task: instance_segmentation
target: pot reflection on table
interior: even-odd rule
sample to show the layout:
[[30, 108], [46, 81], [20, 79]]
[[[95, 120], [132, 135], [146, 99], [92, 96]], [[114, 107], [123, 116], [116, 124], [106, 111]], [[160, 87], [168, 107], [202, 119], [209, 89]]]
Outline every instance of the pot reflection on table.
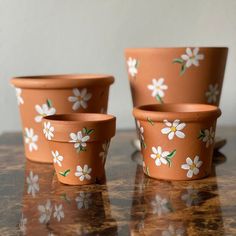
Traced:
[[160, 235], [164, 236], [173, 235], [224, 235], [224, 229], [220, 204], [220, 200], [218, 194], [218, 189], [215, 174], [215, 166], [213, 166], [211, 176], [202, 180], [190, 181], [160, 181], [147, 177], [143, 172], [143, 166], [140, 165], [142, 158], [140, 153], [136, 152], [131, 157], [134, 162], [138, 163], [135, 179], [135, 184], [131, 212], [131, 223], [130, 225], [131, 235]]
[[26, 164], [22, 216], [19, 225], [19, 229], [22, 235], [97, 235], [101, 234], [110, 235], [117, 235], [117, 225], [115, 221], [111, 216], [109, 197], [106, 184], [101, 185], [71, 186], [63, 185], [57, 181], [52, 165], [33, 163], [27, 160]]

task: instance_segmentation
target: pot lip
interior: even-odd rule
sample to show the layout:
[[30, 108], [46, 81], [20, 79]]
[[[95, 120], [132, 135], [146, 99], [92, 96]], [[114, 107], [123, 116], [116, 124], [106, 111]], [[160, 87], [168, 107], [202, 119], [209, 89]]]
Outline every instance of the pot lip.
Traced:
[[187, 45], [189, 46], [173, 46], [167, 47], [169, 46], [159, 47], [139, 47], [129, 48], [125, 48], [125, 53], [134, 52], [148, 52], [164, 50], [186, 50], [186, 48], [198, 48], [208, 50], [223, 50], [228, 51], [230, 47], [224, 46], [191, 46]]
[[[199, 120], [204, 120], [208, 119], [217, 118], [221, 115], [221, 111], [217, 106], [205, 104], [193, 103], [166, 103], [164, 104], [150, 104], [137, 107], [136, 106], [133, 110], [133, 115], [136, 119], [141, 120], [145, 120], [146, 122], [148, 118], [154, 121], [159, 121], [163, 122], [163, 120], [173, 120], [179, 119], [182, 121], [190, 121], [188, 122]], [[183, 111], [184, 108], [187, 111]]]
[[84, 86], [106, 85], [110, 85], [114, 82], [114, 78], [112, 75], [104, 74], [96, 74], [88, 73], [86, 74], [69, 74], [35, 75], [19, 76], [11, 78], [11, 85], [12, 83], [15, 87], [24, 88], [30, 88], [34, 89], [35, 88], [40, 89], [63, 88], [72, 88]]
[[[72, 125], [85, 124], [87, 125], [96, 123], [99, 124], [111, 122], [115, 122], [116, 118], [115, 116], [107, 114], [97, 113], [69, 113], [65, 114], [57, 114], [43, 117], [43, 120], [46, 122], [51, 122], [52, 124], [64, 126], [62, 125]], [[98, 117], [100, 118], [95, 118]]]

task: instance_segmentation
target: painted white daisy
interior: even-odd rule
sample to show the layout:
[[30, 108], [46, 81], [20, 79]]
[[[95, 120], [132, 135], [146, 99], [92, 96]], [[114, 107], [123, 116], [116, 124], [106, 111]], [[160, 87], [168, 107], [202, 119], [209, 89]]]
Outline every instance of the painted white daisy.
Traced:
[[53, 214], [54, 218], [56, 218], [59, 223], [63, 217], [64, 219], [64, 213], [62, 204], [58, 205], [55, 204], [54, 209], [54, 213]]
[[164, 84], [164, 78], [159, 78], [158, 80], [154, 78], [153, 80], [152, 78], [152, 84], [151, 84], [147, 86], [149, 90], [152, 90], [152, 97], [160, 96], [158, 97], [163, 98], [165, 94], [164, 91], [168, 89], [168, 86]]
[[70, 96], [68, 97], [68, 101], [69, 101], [74, 103], [72, 107], [73, 110], [75, 111], [79, 109], [81, 107], [85, 109], [89, 106], [88, 105], [87, 102], [91, 99], [92, 95], [91, 93], [87, 93], [87, 89], [85, 88], [80, 91], [78, 88], [74, 88], [73, 91], [74, 96]]
[[37, 151], [38, 149], [38, 147], [36, 143], [38, 140], [38, 135], [34, 134], [34, 130], [31, 128], [25, 128], [25, 137], [24, 139], [26, 144], [28, 144], [29, 150], [31, 153], [33, 150]]
[[54, 115], [56, 113], [56, 109], [54, 107], [50, 107], [46, 104], [42, 104], [42, 106], [38, 105], [35, 105], [35, 110], [40, 114], [35, 117], [35, 121], [39, 123], [41, 122], [43, 117], [50, 115]]
[[77, 207], [78, 209], [82, 209], [83, 208], [88, 209], [90, 204], [91, 204], [91, 193], [80, 192], [79, 195], [80, 196], [77, 196], [75, 200], [77, 203]]
[[21, 98], [22, 90], [21, 88], [15, 88], [17, 101], [18, 105], [24, 104], [24, 101], [22, 97]]
[[70, 138], [72, 139], [69, 141], [74, 143], [74, 147], [75, 149], [84, 150], [84, 149], [87, 145], [86, 143], [90, 138], [90, 136], [88, 135], [83, 136], [82, 131], [78, 131], [76, 135], [76, 133], [70, 133]]
[[45, 205], [40, 205], [38, 206], [38, 210], [40, 214], [39, 221], [42, 224], [47, 224], [50, 220], [52, 212], [52, 210], [51, 201], [49, 200], [48, 199]]
[[166, 214], [170, 212], [169, 203], [167, 199], [166, 198], [162, 198], [158, 195], [156, 195], [155, 198], [155, 200], [151, 202], [151, 204], [153, 208], [153, 214], [157, 214], [159, 216], [163, 216], [161, 215]]
[[164, 122], [164, 124], [168, 127], [163, 128], [161, 131], [162, 134], [168, 134], [168, 139], [171, 140], [173, 139], [175, 135], [179, 138], [185, 138], [185, 134], [180, 130], [183, 130], [185, 128], [186, 124], [184, 123], [180, 123], [180, 120], [176, 120], [172, 123], [167, 120], [162, 121]]
[[152, 147], [152, 152], [153, 152], [150, 156], [151, 158], [155, 160], [156, 167], [157, 166], [161, 166], [159, 165], [164, 164], [166, 165], [168, 163], [166, 159], [166, 157], [171, 153], [167, 151], [163, 151], [162, 153], [162, 149], [159, 145], [156, 149], [156, 147]]
[[129, 74], [133, 77], [135, 77], [138, 72], [137, 67], [138, 63], [137, 59], [129, 57], [128, 61], [127, 59], [128, 70]]
[[99, 155], [102, 159], [103, 165], [105, 165], [105, 163], [107, 156], [110, 143], [109, 141], [105, 141], [102, 145], [102, 149], [103, 151], [99, 153]]
[[26, 226], [27, 222], [27, 218], [25, 218], [23, 214], [22, 214], [19, 225], [19, 229], [22, 235], [25, 235], [26, 233], [27, 227]]
[[204, 59], [204, 55], [203, 54], [199, 54], [199, 48], [194, 48], [192, 51], [191, 48], [186, 48], [186, 54], [184, 54], [180, 57], [185, 61], [185, 66], [188, 68], [193, 65], [198, 66], [199, 66], [199, 60], [203, 60]]
[[55, 151], [51, 151], [53, 158], [53, 162], [59, 164], [57, 165], [61, 167], [62, 166], [61, 162], [63, 161], [63, 156], [61, 156], [57, 150], [54, 152]]
[[194, 187], [189, 187], [186, 192], [184, 192], [181, 196], [181, 200], [183, 200], [186, 204], [187, 207], [196, 206], [199, 204], [200, 200], [200, 196], [198, 194], [198, 190], [193, 188]]
[[76, 168], [75, 176], [79, 177], [79, 180], [82, 181], [87, 180], [85, 179], [90, 180], [91, 178], [91, 176], [89, 174], [91, 173], [92, 169], [93, 168], [89, 168], [88, 165], [84, 165], [83, 169], [82, 167], [78, 165]]
[[212, 85], [214, 84], [210, 84], [208, 88], [208, 90], [205, 94], [207, 98], [207, 102], [213, 104], [215, 104], [217, 102], [219, 94], [220, 94], [219, 88], [218, 84]]
[[168, 229], [162, 232], [162, 236], [180, 236], [185, 235], [185, 230], [182, 228], [175, 229], [173, 225], [169, 225]]
[[31, 196], [35, 197], [37, 192], [39, 192], [39, 182], [38, 184], [39, 179], [38, 175], [34, 175], [34, 174], [31, 170], [29, 174], [29, 175], [26, 179], [26, 181], [28, 185], [27, 193], [33, 195]]
[[199, 171], [199, 168], [202, 166], [203, 162], [199, 160], [199, 156], [195, 156], [194, 160], [192, 161], [193, 160], [189, 157], [187, 157], [186, 162], [186, 164], [182, 164], [181, 167], [182, 169], [187, 170], [188, 170], [187, 175], [188, 178], [192, 178], [194, 174], [195, 175], [198, 175]]
[[46, 138], [46, 139], [51, 140], [52, 138], [53, 136], [54, 138], [54, 127], [50, 125], [52, 124], [49, 122], [44, 122], [44, 127], [43, 132]]
[[210, 127], [209, 131], [208, 129], [205, 129], [204, 132], [204, 137], [202, 139], [203, 142], [206, 142], [206, 147], [210, 147], [209, 146], [214, 143], [215, 131], [214, 133], [213, 127]]

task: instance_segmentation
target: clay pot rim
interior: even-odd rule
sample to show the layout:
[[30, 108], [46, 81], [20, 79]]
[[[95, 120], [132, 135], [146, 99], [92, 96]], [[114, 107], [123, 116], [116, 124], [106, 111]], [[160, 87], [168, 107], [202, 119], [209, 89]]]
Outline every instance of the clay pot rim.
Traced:
[[47, 75], [41, 75], [25, 76], [13, 77], [11, 81], [12, 84], [16, 87], [22, 88], [41, 89], [54, 89], [59, 88], [57, 89], [70, 88], [75, 88], [83, 86], [89, 87], [90, 86], [97, 86], [97, 85], [101, 86], [109, 85], [113, 83], [115, 78], [111, 75], [103, 74], [93, 74], [87, 73], [89, 74], [69, 74]]
[[[57, 114], [43, 117], [43, 120], [51, 122], [55, 124], [59, 124], [64, 125], [69, 123], [71, 124], [75, 124], [87, 123], [85, 124], [94, 123], [98, 123], [111, 122], [114, 120], [116, 120], [116, 117], [112, 115], [99, 113], [69, 113], [67, 114]], [[95, 117], [99, 117], [99, 119], [97, 118]]]
[[[153, 121], [159, 121], [163, 122], [163, 120], [173, 121], [177, 119], [179, 119], [182, 121], [188, 121], [188, 122], [218, 118], [221, 114], [221, 110], [216, 106], [206, 104], [188, 103], [167, 103], [163, 104], [150, 104], [137, 107], [136, 106], [133, 110], [133, 116], [138, 120], [143, 120], [147, 121], [147, 117]], [[183, 111], [184, 109], [188, 111]]]
[[173, 47], [169, 46], [171, 47], [145, 47], [129, 48], [125, 48], [125, 53], [136, 52], [140, 52], [145, 53], [143, 52], [149, 53], [154, 51], [169, 50], [186, 50], [186, 48], [197, 48], [197, 47], [204, 50], [217, 50], [228, 51], [229, 49], [229, 47], [223, 46], [188, 46], [182, 47], [184, 46], [177, 47], [179, 46]]

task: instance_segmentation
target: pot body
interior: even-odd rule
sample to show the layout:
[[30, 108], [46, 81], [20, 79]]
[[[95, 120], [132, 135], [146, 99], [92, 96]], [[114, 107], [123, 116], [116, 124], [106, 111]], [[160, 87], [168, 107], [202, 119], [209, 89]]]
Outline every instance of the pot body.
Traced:
[[206, 103], [219, 105], [220, 98], [223, 81], [228, 49], [226, 48], [206, 48], [148, 48], [126, 49], [125, 54], [132, 97], [134, 106], [157, 103]]
[[[41, 124], [43, 116], [64, 113], [85, 113], [89, 112], [100, 113], [106, 113], [108, 103], [109, 87], [109, 83], [107, 83], [96, 81], [95, 86], [89, 78], [86, 82], [86, 78], [81, 79], [83, 83], [81, 87], [80, 83], [80, 78], [67, 79], [66, 82], [62, 75], [60, 78], [56, 78], [54, 84], [47, 85], [47, 77], [42, 79], [45, 81], [41, 85], [37, 85], [31, 83], [41, 79], [35, 78], [32, 79], [18, 78], [13, 79], [12, 82], [16, 88], [17, 99], [19, 106], [22, 126], [25, 151], [26, 156], [29, 160], [44, 163], [52, 163], [51, 154], [46, 143], [42, 130], [42, 126]], [[52, 82], [49, 76], [48, 81]]]
[[90, 184], [103, 181], [105, 177], [105, 173], [104, 168], [111, 138], [115, 135], [115, 122], [116, 120], [114, 116], [103, 114], [88, 113], [86, 114], [65, 114], [48, 116], [43, 119], [43, 131], [45, 135], [45, 140], [47, 139], [48, 143], [58, 180], [62, 183], [70, 185], [81, 185]]
[[[76, 144], [70, 143], [65, 143], [53, 141], [49, 141], [49, 149], [54, 153], [58, 152], [63, 158], [60, 165], [56, 162], [54, 162], [54, 166], [58, 180], [62, 183], [70, 185], [82, 185], [95, 183], [104, 180], [105, 172], [104, 168], [106, 159], [107, 151], [108, 150], [104, 151], [104, 146], [109, 145], [109, 140], [105, 140], [103, 141], [87, 143], [86, 146], [86, 150], [80, 151], [73, 146]], [[53, 160], [53, 153], [51, 157]]]
[[[214, 143], [216, 120], [220, 113], [219, 109], [214, 111], [212, 110], [209, 114], [207, 111], [208, 107], [214, 110], [214, 106], [192, 104], [184, 104], [180, 105], [176, 104], [166, 104], [160, 105], [142, 106], [145, 107], [152, 107], [154, 110], [150, 112], [143, 111], [138, 108], [134, 109], [134, 115], [137, 120], [137, 129], [141, 144], [141, 150], [143, 157], [143, 169], [145, 174], [153, 178], [169, 180], [190, 180], [199, 179], [208, 176], [211, 172]], [[202, 108], [206, 107], [206, 111], [202, 112], [199, 110], [194, 111], [198, 106]], [[160, 110], [164, 107], [164, 112], [160, 111], [155, 112], [155, 107]], [[184, 112], [185, 108], [186, 108], [193, 110]], [[181, 109], [181, 113], [177, 111]]]

